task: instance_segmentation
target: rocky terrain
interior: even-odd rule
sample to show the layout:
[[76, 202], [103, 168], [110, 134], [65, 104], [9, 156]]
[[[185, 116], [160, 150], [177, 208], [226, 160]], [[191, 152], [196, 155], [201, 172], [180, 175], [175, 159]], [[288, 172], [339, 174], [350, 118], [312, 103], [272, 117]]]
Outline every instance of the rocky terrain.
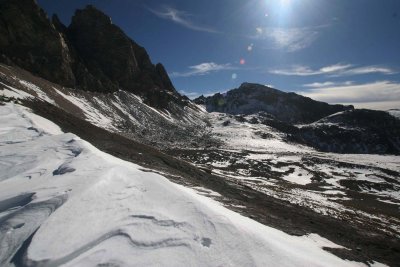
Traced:
[[[241, 122], [248, 122], [252, 124], [265, 124], [286, 135], [287, 140], [307, 145], [324, 152], [368, 154], [400, 154], [400, 121], [395, 117], [396, 111], [387, 112], [371, 110], [361, 110], [355, 109], [351, 106], [333, 105], [317, 101], [292, 93], [287, 93], [262, 85], [246, 83], [237, 88], [229, 91], [223, 95], [219, 93], [209, 97], [199, 97], [193, 101], [204, 106], [208, 112], [220, 112], [235, 115], [235, 120]], [[253, 115], [250, 120], [246, 120], [242, 115]], [[228, 125], [229, 118], [226, 122]]]
[[144, 103], [144, 97], [122, 90], [108, 94], [66, 88], [59, 85], [34, 76], [28, 72], [17, 68], [0, 64], [0, 86], [4, 95], [24, 99], [36, 99], [56, 106], [78, 118], [84, 119], [92, 124], [141, 142], [154, 145], [161, 148], [166, 147], [184, 146], [188, 144], [207, 145], [207, 143], [212, 142], [202, 108], [188, 101], [184, 107], [172, 101], [168, 103], [168, 109], [157, 109]]
[[113, 24], [110, 18], [91, 5], [82, 10], [77, 10], [68, 28], [56, 16], [50, 21], [44, 11], [38, 6], [34, 0], [23, 0], [21, 1], [0, 1], [0, 15], [2, 19], [0, 25], [0, 60], [6, 64], [19, 66], [50, 81], [66, 87], [105, 93], [112, 93], [121, 89], [144, 97], [146, 103], [159, 108], [168, 108], [169, 102], [175, 102], [185, 106], [186, 98], [178, 94], [172, 84], [164, 67], [160, 64], [153, 65], [145, 49], [130, 39], [120, 28]]
[[400, 120], [394, 116], [389, 112], [362, 109], [342, 112], [327, 117], [308, 125], [300, 126], [300, 132], [306, 143], [314, 147], [323, 151], [342, 153], [394, 154], [399, 155], [400, 151]]
[[218, 93], [209, 97], [202, 96], [194, 100], [195, 103], [205, 105], [207, 112], [221, 112], [236, 115], [245, 114], [247, 115], [263, 111], [271, 115], [276, 119], [288, 123], [310, 123], [327, 116], [341, 111], [354, 109], [354, 106], [330, 105], [326, 103], [316, 101], [309, 98], [292, 93], [287, 93], [274, 89], [270, 87], [257, 84], [247, 83], [243, 83], [239, 88], [231, 90], [224, 94]]
[[[261, 85], [246, 83], [236, 89], [209, 97], [200, 97], [193, 102], [176, 91], [162, 65], [153, 65], [145, 50], [128, 37], [104, 14], [92, 6], [77, 11], [68, 27], [63, 25], [56, 16], [50, 21], [34, 0], [11, 1], [3, 0], [0, 4], [0, 120], [0, 246], [0, 265], [23, 266], [98, 264], [123, 266], [134, 260], [140, 265], [169, 263], [176, 266], [232, 265], [241, 266], [264, 266], [269, 264], [319, 266], [377, 266], [381, 263], [396, 267], [400, 254], [400, 156], [400, 122], [396, 109], [388, 112], [355, 109], [351, 106], [332, 105]], [[87, 221], [98, 226], [84, 231], [74, 231]], [[115, 220], [111, 216], [116, 209], [118, 215]], [[99, 250], [105, 252], [104, 257], [98, 257]], [[24, 23], [17, 23], [16, 13]], [[228, 251], [242, 251], [235, 256]], [[99, 223], [99, 214], [105, 218]]]

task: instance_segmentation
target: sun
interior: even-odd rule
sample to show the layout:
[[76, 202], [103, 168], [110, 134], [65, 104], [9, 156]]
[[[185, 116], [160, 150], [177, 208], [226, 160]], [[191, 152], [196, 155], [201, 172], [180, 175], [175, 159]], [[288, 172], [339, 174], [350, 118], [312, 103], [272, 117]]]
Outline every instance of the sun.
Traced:
[[289, 6], [290, 5], [292, 1], [290, 0], [280, 0], [280, 4], [283, 6]]

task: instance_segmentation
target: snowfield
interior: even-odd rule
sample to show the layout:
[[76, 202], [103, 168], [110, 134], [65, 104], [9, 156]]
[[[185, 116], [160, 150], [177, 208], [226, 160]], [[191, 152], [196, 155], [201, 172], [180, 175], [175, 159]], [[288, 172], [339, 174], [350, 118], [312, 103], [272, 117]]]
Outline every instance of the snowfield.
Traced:
[[200, 195], [194, 190], [173, 183], [161, 176], [134, 164], [123, 161], [102, 152], [73, 134], [61, 132], [57, 125], [32, 113], [22, 106], [7, 104], [0, 108], [0, 266], [7, 266], [95, 266], [102, 264], [109, 266], [319, 266], [365, 266], [361, 263], [345, 261], [322, 249], [322, 247], [339, 247], [328, 240], [314, 234], [308, 236], [296, 237], [258, 223], [225, 208], [217, 202]]
[[207, 114], [212, 126], [212, 134], [221, 141], [222, 145], [208, 150], [200, 149], [196, 151], [183, 151], [179, 156], [183, 159], [193, 163], [200, 168], [206, 169], [228, 181], [249, 187], [268, 196], [313, 210], [317, 213], [354, 223], [355, 222], [366, 225], [372, 229], [378, 229], [398, 239], [400, 238], [400, 226], [399, 214], [400, 206], [400, 157], [395, 155], [357, 154], [343, 154], [320, 152], [309, 147], [288, 141], [282, 133], [273, 128], [261, 123], [253, 123], [255, 115], [246, 115], [239, 119], [235, 116], [216, 112]]

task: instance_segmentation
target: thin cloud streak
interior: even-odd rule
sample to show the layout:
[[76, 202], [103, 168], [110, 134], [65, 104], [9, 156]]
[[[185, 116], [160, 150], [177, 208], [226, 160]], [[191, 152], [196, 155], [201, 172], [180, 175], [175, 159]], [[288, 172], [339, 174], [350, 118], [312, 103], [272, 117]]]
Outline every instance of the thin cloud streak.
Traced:
[[355, 65], [349, 64], [338, 63], [333, 65], [326, 66], [319, 69], [313, 69], [307, 66], [301, 65], [294, 65], [287, 69], [269, 70], [269, 73], [277, 75], [292, 76], [306, 76], [327, 75], [331, 77], [338, 77], [360, 75], [377, 73], [387, 75], [396, 74], [397, 72], [389, 67], [377, 66], [369, 66], [355, 67]]
[[156, 10], [149, 8], [147, 8], [150, 12], [163, 19], [169, 20], [184, 27], [192, 30], [205, 32], [212, 33], [220, 33], [216, 30], [211, 28], [198, 25], [197, 25], [192, 21], [190, 19], [191, 15], [184, 11], [181, 11], [171, 7], [165, 6], [160, 10]]
[[215, 72], [227, 70], [232, 70], [237, 68], [234, 67], [230, 65], [232, 64], [218, 64], [214, 62], [204, 62], [206, 63], [197, 64], [199, 65], [190, 66], [188, 71], [184, 72], [174, 72], [169, 75], [172, 77], [183, 77], [200, 76], [209, 74]]
[[353, 81], [339, 82], [335, 82], [328, 81], [324, 82], [316, 82], [308, 84], [304, 84], [303, 87], [312, 88], [321, 88], [341, 86], [348, 86], [354, 84], [354, 82]]
[[391, 69], [386, 67], [372, 66], [367, 66], [363, 67], [360, 67], [347, 70], [341, 73], [338, 74], [343, 76], [350, 75], [359, 75], [375, 73], [379, 73], [387, 75], [396, 74], [396, 72], [395, 71]]
[[321, 25], [323, 26], [311, 27], [293, 28], [271, 27], [256, 27], [256, 35], [251, 38], [255, 39], [268, 40], [273, 43], [272, 49], [283, 49], [289, 52], [295, 52], [306, 48], [312, 45], [317, 39], [320, 33], [319, 29], [329, 26], [327, 25]]
[[327, 66], [320, 68], [321, 69], [314, 70], [307, 66], [301, 65], [294, 65], [291, 67], [287, 69], [270, 70], [269, 73], [278, 75], [293, 76], [312, 76], [324, 74], [331, 74], [341, 72], [353, 66], [349, 64], [344, 64], [338, 63], [338, 64]]
[[[297, 93], [317, 100], [330, 103], [353, 104], [357, 107], [365, 107], [365, 104], [368, 103], [368, 107], [372, 108], [376, 103], [375, 108], [386, 110], [392, 108], [400, 108], [400, 82], [385, 81], [378, 81], [370, 83], [360, 84], [343, 85], [328, 87], [314, 88]], [[383, 104], [387, 102], [387, 105]]]

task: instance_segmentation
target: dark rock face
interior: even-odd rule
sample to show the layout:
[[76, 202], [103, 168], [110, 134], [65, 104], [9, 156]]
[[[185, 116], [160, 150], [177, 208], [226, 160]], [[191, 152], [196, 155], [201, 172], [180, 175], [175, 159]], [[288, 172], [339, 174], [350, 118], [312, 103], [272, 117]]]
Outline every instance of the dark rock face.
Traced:
[[0, 60], [6, 63], [10, 64], [11, 62], [40, 76], [51, 81], [60, 83], [67, 86], [74, 86], [75, 80], [70, 64], [71, 60], [68, 49], [61, 35], [49, 21], [44, 11], [38, 7], [35, 1], [31, 0], [20, 0], [16, 1], [2, 0], [0, 2]]
[[[147, 90], [162, 90], [175, 91], [163, 67], [159, 64], [164, 72], [160, 73], [159, 69], [151, 63], [150, 59], [145, 49], [129, 39], [120, 28], [111, 23], [111, 19], [101, 12], [96, 9], [92, 6], [89, 6], [82, 10], [77, 10], [72, 19], [72, 23], [67, 30], [67, 34], [77, 53], [82, 59], [89, 71], [97, 78], [100, 84], [104, 84], [102, 91], [112, 91], [118, 88], [137, 93], [140, 93]], [[88, 90], [93, 90], [93, 85], [84, 79], [77, 81]]]
[[184, 106], [187, 101], [177, 93], [164, 68], [161, 64], [153, 65], [145, 49], [133, 41], [118, 27], [112, 23], [110, 18], [91, 5], [82, 10], [77, 10], [69, 27], [64, 26], [55, 15], [50, 22], [43, 10], [39, 8], [35, 0], [0, 0], [0, 47], [1, 61], [19, 66], [55, 83], [88, 91], [107, 93], [115, 92], [119, 89], [135, 93], [143, 97], [146, 103], [159, 108], [167, 108], [169, 101], [177, 101]]
[[262, 111], [269, 113], [279, 120], [290, 123], [310, 123], [337, 112], [347, 110], [353, 109], [353, 106], [333, 105], [313, 100], [309, 98], [292, 93], [286, 93], [263, 85], [247, 83], [243, 83], [238, 89], [234, 89], [223, 95], [218, 93], [210, 97], [200, 97], [194, 101], [199, 104], [205, 104], [207, 111], [212, 112], [222, 112], [235, 115], [242, 114], [253, 114]]
[[271, 127], [285, 134], [285, 140], [313, 147], [319, 151], [339, 153], [378, 154], [400, 154], [400, 120], [386, 112], [362, 109], [358, 110], [351, 106], [331, 105], [292, 93], [286, 93], [263, 85], [244, 83], [237, 89], [229, 91], [225, 94], [218, 93], [210, 97], [201, 96], [193, 101], [206, 106], [207, 111], [234, 114], [237, 121], [246, 121], [242, 115], [251, 115], [255, 116], [249, 123], [255, 124], [260, 123]]
[[[292, 142], [313, 147], [319, 151], [347, 154], [389, 154], [400, 155], [400, 120], [386, 112], [380, 111], [361, 109], [355, 109], [334, 114], [326, 117], [316, 122], [309, 124], [297, 126], [290, 123], [284, 122], [272, 117], [268, 114], [264, 112], [252, 113], [254, 122], [246, 120], [250, 123], [260, 123], [271, 127], [285, 134], [285, 141]], [[236, 115], [235, 119], [240, 122], [247, 122], [243, 116]]]
[[400, 121], [386, 112], [362, 109], [358, 110], [347, 111], [327, 117], [313, 124], [300, 128], [300, 134], [306, 144], [310, 145], [320, 150], [325, 151], [339, 153], [357, 153], [380, 154], [400, 154]]

